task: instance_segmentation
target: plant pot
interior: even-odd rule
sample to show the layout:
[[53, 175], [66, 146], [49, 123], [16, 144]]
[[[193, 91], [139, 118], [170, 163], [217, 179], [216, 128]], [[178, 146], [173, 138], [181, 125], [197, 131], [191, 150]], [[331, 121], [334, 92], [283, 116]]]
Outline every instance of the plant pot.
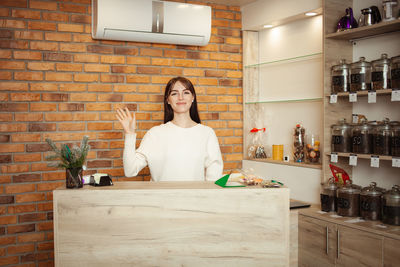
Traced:
[[83, 177], [82, 173], [83, 171], [82, 167], [79, 167], [75, 168], [70, 168], [66, 169], [66, 188], [82, 188], [83, 186], [83, 181], [82, 177]]

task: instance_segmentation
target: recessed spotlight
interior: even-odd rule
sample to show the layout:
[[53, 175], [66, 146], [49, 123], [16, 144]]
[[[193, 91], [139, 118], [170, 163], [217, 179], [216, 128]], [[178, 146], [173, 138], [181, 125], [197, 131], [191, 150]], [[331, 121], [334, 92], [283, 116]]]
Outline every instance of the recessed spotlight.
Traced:
[[315, 12], [308, 12], [304, 14], [307, 16], [314, 16], [318, 14]]
[[272, 28], [274, 26], [272, 25], [268, 24], [263, 26], [265, 28]]

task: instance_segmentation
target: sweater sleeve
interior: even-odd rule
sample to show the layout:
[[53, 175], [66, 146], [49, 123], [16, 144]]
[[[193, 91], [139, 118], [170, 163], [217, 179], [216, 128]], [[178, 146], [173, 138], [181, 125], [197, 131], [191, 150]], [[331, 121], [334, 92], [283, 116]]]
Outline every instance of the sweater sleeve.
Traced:
[[126, 177], [131, 177], [135, 176], [148, 164], [145, 156], [141, 153], [137, 152], [135, 148], [136, 142], [136, 134], [126, 134], [125, 138], [125, 142], [123, 156], [123, 162], [124, 172]]
[[219, 144], [216, 136], [214, 131], [212, 130], [211, 129], [211, 133], [208, 139], [207, 146], [207, 152], [205, 163], [205, 177], [206, 181], [214, 181], [218, 179], [222, 176], [223, 168], [223, 162]]

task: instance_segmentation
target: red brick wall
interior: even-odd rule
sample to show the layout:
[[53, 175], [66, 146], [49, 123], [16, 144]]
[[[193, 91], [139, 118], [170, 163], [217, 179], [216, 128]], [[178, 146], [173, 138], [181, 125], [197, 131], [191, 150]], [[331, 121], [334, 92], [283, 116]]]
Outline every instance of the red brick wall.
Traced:
[[[239, 7], [212, 5], [212, 36], [209, 45], [203, 47], [112, 41], [98, 41], [91, 38], [90, 0], [51, 1], [39, 0], [0, 0], [0, 232], [0, 265], [16, 264], [35, 266], [53, 265], [52, 190], [65, 184], [65, 171], [48, 167], [45, 157], [50, 149], [44, 142], [48, 137], [59, 143], [79, 143], [83, 135], [89, 135], [91, 148], [87, 164], [89, 173], [96, 171], [110, 173], [117, 179], [123, 179], [122, 156], [124, 135], [115, 116], [115, 109], [126, 105], [137, 114], [139, 140], [151, 126], [163, 123], [162, 97], [165, 84], [171, 78], [178, 75], [188, 77], [194, 84], [197, 91], [201, 118], [204, 124], [214, 128], [219, 139], [226, 170], [240, 168], [242, 156], [242, 59], [241, 16]], [[146, 168], [139, 176], [130, 180], [149, 180], [149, 172]]]

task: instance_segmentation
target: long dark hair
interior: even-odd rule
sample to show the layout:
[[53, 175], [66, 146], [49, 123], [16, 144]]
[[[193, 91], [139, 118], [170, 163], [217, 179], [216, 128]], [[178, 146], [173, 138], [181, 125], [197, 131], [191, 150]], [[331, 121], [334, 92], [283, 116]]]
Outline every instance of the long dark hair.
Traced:
[[187, 89], [191, 92], [194, 97], [194, 99], [190, 108], [190, 115], [191, 119], [197, 123], [201, 123], [198, 111], [197, 104], [197, 99], [195, 90], [193, 85], [190, 80], [187, 79], [183, 77], [175, 77], [170, 80], [167, 84], [165, 88], [164, 99], [164, 123], [166, 123], [170, 121], [174, 118], [174, 114], [173, 110], [169, 104], [168, 103], [168, 98], [170, 94], [172, 89], [177, 82], [179, 82]]

